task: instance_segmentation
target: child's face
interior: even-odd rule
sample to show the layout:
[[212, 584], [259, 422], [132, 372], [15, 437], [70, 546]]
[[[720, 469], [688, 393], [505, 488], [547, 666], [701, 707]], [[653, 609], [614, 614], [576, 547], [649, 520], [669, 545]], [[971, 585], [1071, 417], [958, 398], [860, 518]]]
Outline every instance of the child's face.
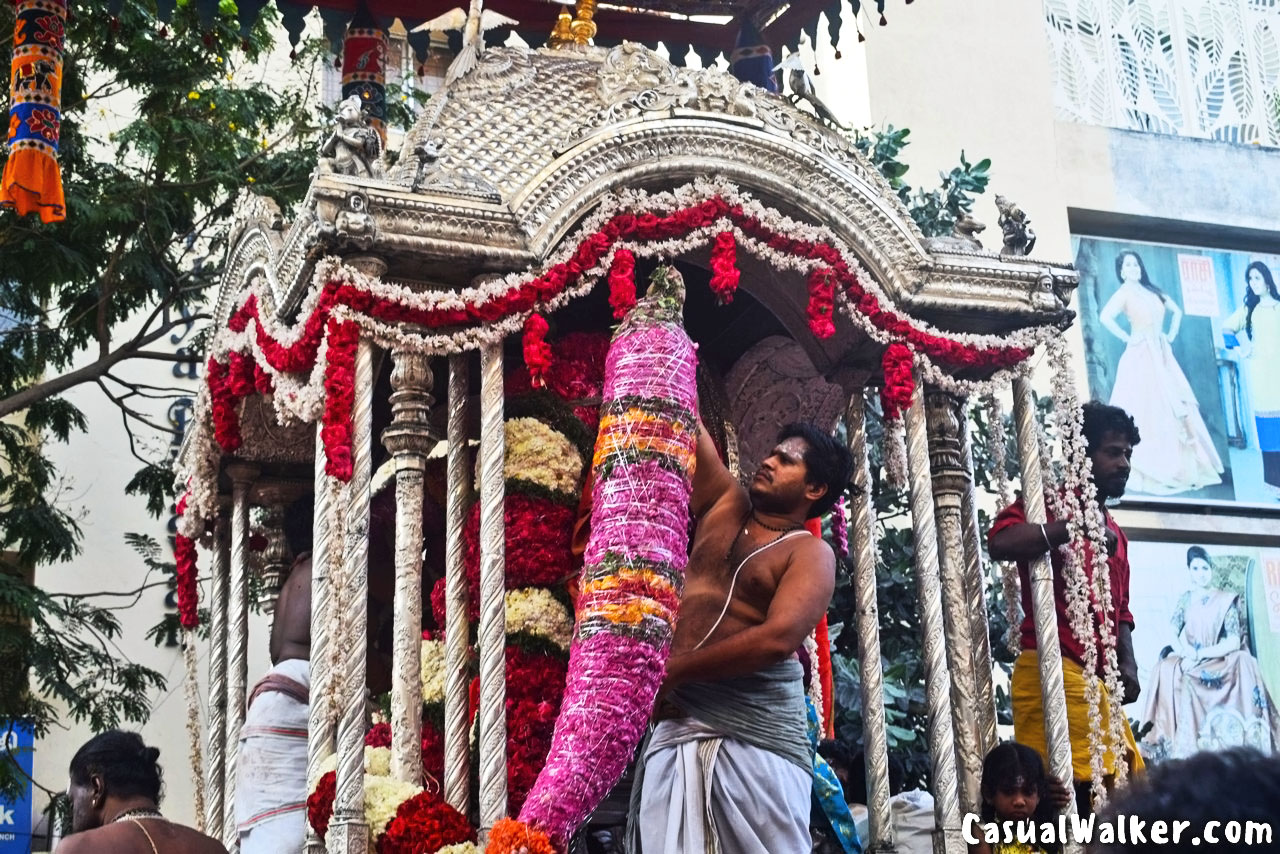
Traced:
[[1040, 797], [1037, 786], [1020, 776], [997, 788], [990, 799], [997, 817], [1003, 820], [1020, 820], [1030, 818], [1036, 810]]

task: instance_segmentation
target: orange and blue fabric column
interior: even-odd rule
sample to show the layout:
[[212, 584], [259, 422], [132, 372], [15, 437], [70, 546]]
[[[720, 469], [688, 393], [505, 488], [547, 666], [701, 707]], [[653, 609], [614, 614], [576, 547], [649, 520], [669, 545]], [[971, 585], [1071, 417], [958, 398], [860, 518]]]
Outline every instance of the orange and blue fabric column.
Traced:
[[362, 1], [357, 9], [344, 38], [342, 66], [342, 98], [359, 95], [364, 111], [385, 142], [386, 132], [385, 79], [389, 48], [387, 31], [376, 22]]
[[60, 99], [63, 67], [63, 52], [67, 0], [17, 0], [10, 87], [11, 105], [7, 137], [9, 152], [0, 181], [0, 206], [15, 209], [19, 215], [35, 213], [46, 223], [65, 219], [65, 202], [57, 157], [61, 123]]

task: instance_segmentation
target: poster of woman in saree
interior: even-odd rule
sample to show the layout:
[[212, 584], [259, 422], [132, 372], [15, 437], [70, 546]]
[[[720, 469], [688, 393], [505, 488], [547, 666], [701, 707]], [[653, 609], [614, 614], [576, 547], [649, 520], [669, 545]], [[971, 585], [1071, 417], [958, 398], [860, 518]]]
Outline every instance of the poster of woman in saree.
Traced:
[[1236, 746], [1251, 746], [1269, 754], [1280, 748], [1280, 717], [1263, 681], [1258, 662], [1250, 652], [1247, 641], [1248, 626], [1241, 595], [1234, 590], [1214, 588], [1214, 564], [1205, 548], [1193, 545], [1186, 553], [1189, 588], [1180, 597], [1170, 620], [1175, 634], [1172, 644], [1165, 646], [1145, 682], [1146, 709], [1142, 719], [1150, 725], [1139, 746], [1149, 762], [1188, 756], [1202, 750], [1218, 750]]
[[1202, 415], [1196, 396], [1170, 346], [1179, 334], [1183, 313], [1178, 304], [1151, 281], [1139, 253], [1126, 250], [1115, 256], [1115, 273], [1120, 285], [1098, 313], [1098, 324], [1126, 344], [1117, 364], [1109, 402], [1131, 413], [1143, 439], [1134, 449], [1129, 491], [1160, 496], [1179, 494], [1220, 483], [1224, 466]]
[[1264, 487], [1271, 499], [1280, 500], [1280, 379], [1275, 375], [1276, 366], [1280, 364], [1280, 295], [1272, 272], [1264, 262], [1255, 260], [1246, 267], [1243, 303], [1223, 321], [1223, 331], [1228, 337], [1228, 348], [1237, 348], [1238, 357], [1245, 362], [1262, 466]]

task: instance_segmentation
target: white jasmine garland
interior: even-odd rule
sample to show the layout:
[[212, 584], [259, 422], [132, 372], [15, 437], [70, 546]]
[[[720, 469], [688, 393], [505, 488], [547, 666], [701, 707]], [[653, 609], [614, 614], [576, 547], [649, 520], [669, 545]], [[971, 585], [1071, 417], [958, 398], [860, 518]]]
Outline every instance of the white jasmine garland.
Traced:
[[825, 731], [824, 710], [824, 700], [819, 661], [819, 652], [817, 642], [817, 633], [816, 628], [805, 639], [803, 646], [807, 657], [810, 663], [810, 678], [808, 688], [808, 696], [813, 705], [818, 726], [818, 737], [820, 741]]

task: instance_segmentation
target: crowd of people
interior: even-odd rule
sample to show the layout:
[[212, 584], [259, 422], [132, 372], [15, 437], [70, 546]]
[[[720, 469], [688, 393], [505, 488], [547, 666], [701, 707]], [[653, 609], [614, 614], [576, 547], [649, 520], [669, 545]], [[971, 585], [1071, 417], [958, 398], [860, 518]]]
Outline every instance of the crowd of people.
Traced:
[[[853, 461], [844, 445], [809, 424], [788, 425], [745, 488], [727, 470], [704, 428], [700, 433], [691, 509], [698, 520], [666, 676], [655, 708], [651, 733], [639, 752], [627, 850], [654, 854], [810, 852], [812, 822], [845, 854], [861, 851], [845, 801], [821, 787], [854, 782], [856, 769], [826, 750], [815, 754], [798, 650], [826, 612], [836, 579], [832, 548], [805, 529], [805, 521], [823, 515], [850, 485]], [[1092, 811], [1084, 648], [1069, 625], [1060, 549], [1070, 538], [1063, 520], [1030, 521], [1021, 500], [999, 512], [988, 534], [990, 557], [1019, 564], [1025, 619], [1011, 686], [1015, 740], [995, 747], [984, 760], [981, 783], [982, 822], [1050, 822], [1073, 802], [1082, 816]], [[279, 600], [271, 638], [272, 670], [252, 690], [240, 743], [236, 813], [241, 854], [303, 850], [310, 625], [310, 507], [291, 510], [285, 529], [295, 561]], [[70, 771], [75, 833], [63, 843], [62, 852], [221, 852], [221, 843], [166, 819], [159, 810], [161, 790], [157, 753], [133, 733], [110, 732], [96, 737], [75, 754]], [[1280, 812], [1280, 759], [1244, 750], [1165, 762], [1146, 774], [1131, 733], [1123, 755], [1103, 758], [1108, 786], [1123, 761], [1136, 781], [1099, 815], [1139, 815], [1153, 819], [1268, 821]], [[1109, 614], [1126, 704], [1142, 691], [1133, 654], [1127, 538], [1104, 504], [1123, 495], [1141, 436], [1131, 416], [1115, 406], [1086, 404], [1083, 430], [1105, 523], [1113, 609]], [[1051, 558], [1074, 779], [1060, 782], [1049, 777], [1036, 634], [1031, 615], [1029, 563], [1047, 554]], [[1053, 845], [1030, 849], [980, 839], [971, 849], [982, 854], [1055, 849]], [[378, 620], [371, 618], [370, 675], [376, 677]], [[391, 563], [371, 551], [370, 576], [388, 573]], [[1138, 844], [1114, 843], [1096, 850], [1110, 852], [1146, 850]], [[379, 598], [380, 585], [371, 583], [371, 608], [389, 605]]]

